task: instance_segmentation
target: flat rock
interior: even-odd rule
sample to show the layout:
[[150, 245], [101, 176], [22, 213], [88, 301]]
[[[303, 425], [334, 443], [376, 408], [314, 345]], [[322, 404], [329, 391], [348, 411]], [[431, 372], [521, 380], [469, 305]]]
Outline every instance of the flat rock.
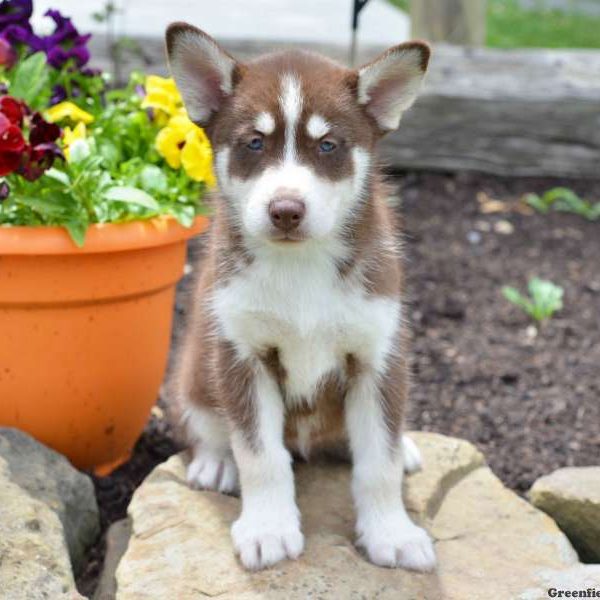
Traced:
[[[86, 549], [96, 538], [99, 533], [99, 515], [93, 485], [90, 478], [73, 467], [65, 457], [41, 444], [28, 435], [18, 430], [9, 428], [0, 428], [0, 456], [5, 462], [7, 468], [5, 477], [33, 498], [43, 503], [56, 513], [62, 525], [71, 562], [75, 570], [78, 569]], [[4, 486], [4, 480], [0, 484]]]
[[408, 598], [437, 599], [435, 576], [416, 575], [405, 572], [379, 569], [366, 562], [352, 546], [353, 521], [349, 488], [349, 471], [347, 465], [301, 465], [297, 470], [299, 501], [307, 543], [302, 560], [283, 562], [275, 568], [258, 573], [248, 573], [239, 564], [233, 554], [229, 530], [240, 509], [239, 499], [210, 492], [192, 492], [185, 482], [185, 466], [181, 455], [173, 457], [155, 470], [135, 493], [129, 511], [133, 524], [133, 533], [128, 549], [117, 570], [117, 598], [142, 600], [170, 597], [184, 600], [206, 596], [218, 596], [224, 599], [284, 598], [303, 600], [310, 597], [339, 598], [397, 598], [398, 586], [406, 592]]
[[570, 539], [584, 561], [600, 563], [600, 467], [570, 467], [560, 469], [537, 480], [532, 487], [529, 494], [532, 503], [537, 507], [551, 516]]
[[133, 535], [116, 572], [117, 600], [188, 599], [216, 596], [227, 600], [319, 598], [437, 600], [516, 599], [521, 593], [534, 593], [551, 573], [560, 575], [579, 565], [577, 556], [564, 535], [549, 517], [505, 488], [483, 462], [481, 454], [468, 442], [421, 432], [412, 436], [423, 453], [424, 471], [407, 478], [405, 492], [408, 507], [415, 519], [426, 525], [435, 540], [440, 565], [435, 573], [429, 574], [378, 568], [368, 563], [353, 545], [354, 514], [350, 493], [350, 469], [348, 464], [327, 462], [296, 465], [297, 492], [307, 546], [300, 560], [284, 562], [261, 573], [245, 572], [234, 556], [228, 530], [240, 511], [239, 498], [190, 490], [185, 481], [185, 457], [178, 454], [156, 468], [135, 493], [129, 508]]
[[62, 525], [57, 513], [43, 502], [33, 497], [29, 492], [12, 481], [10, 469], [6, 460], [0, 455], [0, 597], [4, 600], [68, 600], [82, 597], [76, 591]]
[[435, 516], [443, 499], [450, 488], [458, 481], [475, 469], [485, 464], [484, 456], [475, 446], [464, 440], [432, 433], [411, 432], [410, 436], [417, 444], [421, 452], [423, 460], [423, 469], [406, 480], [411, 483], [405, 488], [405, 496], [407, 504], [411, 509], [425, 519]]

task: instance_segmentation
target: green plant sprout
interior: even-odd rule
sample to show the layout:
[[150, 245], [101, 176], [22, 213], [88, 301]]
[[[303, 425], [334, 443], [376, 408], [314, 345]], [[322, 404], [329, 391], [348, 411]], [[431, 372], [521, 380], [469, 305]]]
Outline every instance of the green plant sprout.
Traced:
[[588, 220], [593, 221], [600, 219], [600, 202], [593, 203], [580, 197], [569, 188], [557, 187], [547, 191], [540, 196], [536, 194], [527, 194], [524, 199], [527, 204], [542, 214], [547, 214], [551, 209], [562, 212], [574, 213]]
[[562, 299], [565, 290], [551, 282], [537, 278], [531, 278], [528, 283], [528, 288], [529, 296], [523, 295], [515, 287], [505, 286], [502, 288], [502, 292], [506, 299], [523, 309], [526, 313], [536, 321], [540, 323], [549, 318], [557, 311], [563, 308]]

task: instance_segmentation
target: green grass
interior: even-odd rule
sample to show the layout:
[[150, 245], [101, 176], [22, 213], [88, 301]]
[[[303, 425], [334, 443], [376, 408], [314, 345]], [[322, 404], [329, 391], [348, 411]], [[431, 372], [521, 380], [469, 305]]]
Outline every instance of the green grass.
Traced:
[[[600, 17], [545, 9], [543, 0], [539, 0], [534, 10], [523, 10], [515, 0], [487, 0], [487, 34], [486, 45], [491, 47], [506, 48], [531, 47], [560, 48], [600, 48]], [[389, 0], [404, 11], [409, 11], [410, 0]]]
[[410, 0], [390, 0], [392, 4], [396, 5], [397, 7], [406, 12], [409, 12], [410, 2]]
[[569, 48], [600, 48], [600, 17], [543, 9], [543, 2], [539, 3], [540, 7], [534, 11], [523, 11], [514, 0], [488, 0], [487, 33], [487, 46], [503, 48], [524, 47]]

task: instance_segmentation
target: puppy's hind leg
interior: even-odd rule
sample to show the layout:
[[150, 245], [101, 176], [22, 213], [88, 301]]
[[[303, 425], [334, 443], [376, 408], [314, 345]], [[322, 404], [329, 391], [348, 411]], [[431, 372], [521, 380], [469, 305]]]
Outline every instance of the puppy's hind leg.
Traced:
[[422, 458], [420, 450], [412, 439], [404, 433], [401, 439], [402, 458], [403, 468], [405, 473], [410, 474], [420, 471], [422, 468]]
[[177, 351], [172, 371], [166, 386], [167, 407], [171, 423], [191, 450], [192, 458], [187, 471], [187, 479], [191, 487], [229, 493], [238, 491], [238, 473], [231, 449], [229, 432], [225, 418], [219, 411], [218, 395], [214, 384], [216, 347], [213, 334], [214, 326], [206, 309], [206, 303], [201, 299], [207, 296], [210, 285], [210, 272], [205, 272], [199, 281], [197, 294], [193, 297], [200, 300], [190, 306], [190, 319], [180, 346]]
[[224, 418], [211, 408], [189, 406], [184, 410], [183, 419], [188, 439], [192, 442], [192, 449], [193, 457], [187, 469], [187, 482], [194, 488], [218, 491], [224, 493], [237, 493], [239, 489], [238, 471], [233, 456], [230, 444], [229, 432]]

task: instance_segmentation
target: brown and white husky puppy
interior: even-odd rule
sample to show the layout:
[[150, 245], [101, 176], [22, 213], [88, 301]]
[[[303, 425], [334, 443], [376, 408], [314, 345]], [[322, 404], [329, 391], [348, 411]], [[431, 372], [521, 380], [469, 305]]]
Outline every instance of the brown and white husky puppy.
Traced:
[[246, 63], [238, 62], [207, 35], [189, 24], [175, 23], [166, 31], [170, 66], [191, 120], [205, 128], [213, 146], [218, 184], [215, 215], [194, 296], [193, 315], [169, 385], [173, 410], [181, 421], [194, 455], [187, 474], [190, 485], [229, 493], [241, 488], [242, 512], [232, 528], [233, 544], [245, 567], [256, 570], [301, 554], [304, 542], [295, 495], [291, 453], [308, 456], [310, 451], [347, 441], [353, 461], [353, 493], [357, 514], [357, 542], [376, 565], [431, 570], [436, 562], [429, 535], [408, 518], [401, 495], [402, 471], [419, 468], [419, 451], [401, 432], [407, 393], [406, 353], [403, 343], [402, 274], [397, 232], [385, 188], [376, 169], [375, 144], [383, 134], [397, 128], [403, 112], [413, 103], [428, 63], [429, 47], [420, 41], [398, 45], [356, 71], [321, 56], [300, 50], [269, 54]]

